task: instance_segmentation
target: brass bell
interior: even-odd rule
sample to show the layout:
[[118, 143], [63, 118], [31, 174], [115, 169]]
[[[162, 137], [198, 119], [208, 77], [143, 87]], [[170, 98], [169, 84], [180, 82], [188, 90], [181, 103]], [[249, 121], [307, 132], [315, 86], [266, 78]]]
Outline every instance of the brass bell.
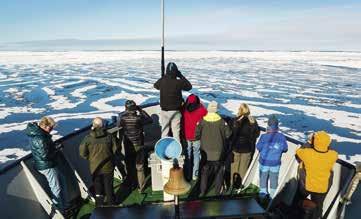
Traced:
[[164, 191], [169, 194], [174, 195], [181, 195], [187, 193], [191, 187], [189, 183], [184, 179], [183, 169], [180, 167], [176, 166], [171, 168], [169, 174], [169, 178], [168, 182], [164, 185]]

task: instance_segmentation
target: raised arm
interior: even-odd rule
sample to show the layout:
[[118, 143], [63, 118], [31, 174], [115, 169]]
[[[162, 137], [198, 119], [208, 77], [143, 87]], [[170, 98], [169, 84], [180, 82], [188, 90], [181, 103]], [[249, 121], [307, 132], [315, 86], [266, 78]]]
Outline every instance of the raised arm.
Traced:
[[162, 78], [158, 79], [154, 84], [154, 87], [155, 89], [160, 90], [160, 83]]
[[137, 108], [139, 112], [142, 119], [142, 124], [145, 125], [153, 123], [153, 120], [149, 114], [138, 106], [137, 107]]
[[182, 72], [178, 72], [178, 75], [176, 75], [180, 78], [182, 85], [182, 90], [188, 91], [192, 89], [192, 84], [180, 73]]
[[254, 133], [254, 139], [256, 142], [256, 140], [260, 135], [260, 128], [257, 122], [258, 121], [255, 121], [254, 128], [255, 128]]

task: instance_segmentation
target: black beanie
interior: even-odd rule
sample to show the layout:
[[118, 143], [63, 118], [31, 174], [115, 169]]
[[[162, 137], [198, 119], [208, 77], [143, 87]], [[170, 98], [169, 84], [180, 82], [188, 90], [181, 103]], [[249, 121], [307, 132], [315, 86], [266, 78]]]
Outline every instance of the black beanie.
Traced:
[[172, 62], [169, 62], [166, 69], [166, 73], [167, 75], [176, 76], [179, 71], [178, 72], [178, 68], [176, 64]]
[[128, 111], [136, 111], [136, 103], [132, 100], [127, 100], [125, 103], [125, 109]]

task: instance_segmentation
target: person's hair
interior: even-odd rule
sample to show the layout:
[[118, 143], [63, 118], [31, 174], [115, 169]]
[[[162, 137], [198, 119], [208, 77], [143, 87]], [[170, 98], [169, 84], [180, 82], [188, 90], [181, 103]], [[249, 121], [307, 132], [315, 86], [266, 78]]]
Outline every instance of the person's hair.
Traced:
[[95, 119], [94, 117], [92, 124], [92, 128], [93, 130], [97, 128], [101, 128], [103, 126], [103, 122], [101, 117], [96, 117]]
[[54, 127], [56, 124], [53, 118], [45, 116], [43, 117], [42, 117], [39, 123], [39, 126], [42, 127]]
[[250, 115], [250, 111], [249, 106], [245, 103], [241, 103], [239, 107], [237, 115], [238, 117], [243, 116], [247, 117], [251, 124], [255, 123], [255, 118]]

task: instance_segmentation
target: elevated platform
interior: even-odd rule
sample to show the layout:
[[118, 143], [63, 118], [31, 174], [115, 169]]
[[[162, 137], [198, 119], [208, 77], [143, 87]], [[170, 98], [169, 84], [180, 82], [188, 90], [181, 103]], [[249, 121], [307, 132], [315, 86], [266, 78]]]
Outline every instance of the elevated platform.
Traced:
[[[257, 217], [263, 218], [266, 212], [257, 202], [254, 198], [246, 198], [245, 199], [213, 200], [201, 200], [185, 202], [179, 204], [179, 218], [230, 218]], [[93, 219], [108, 219], [123, 218], [132, 219], [155, 218], [176, 218], [176, 211], [174, 206], [171, 202], [166, 204], [153, 204], [129, 207], [110, 207], [96, 208], [93, 212], [90, 218]]]

